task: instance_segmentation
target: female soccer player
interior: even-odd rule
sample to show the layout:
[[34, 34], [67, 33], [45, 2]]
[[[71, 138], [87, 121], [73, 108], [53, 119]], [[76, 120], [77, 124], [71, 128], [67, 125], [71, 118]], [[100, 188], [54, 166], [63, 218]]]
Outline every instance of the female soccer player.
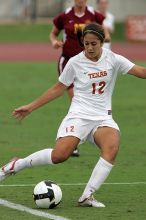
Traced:
[[[86, 5], [87, 1], [88, 0], [74, 0], [74, 4], [72, 8], [67, 8], [65, 11], [54, 18], [53, 21], [54, 24], [50, 35], [50, 39], [52, 44], [54, 48], [59, 49], [57, 48], [62, 48], [62, 54], [58, 62], [58, 69], [59, 75], [61, 74], [65, 66], [70, 58], [76, 55], [83, 50], [79, 45], [78, 42], [77, 36], [78, 30], [83, 29], [87, 23], [95, 22], [99, 24], [102, 24], [105, 17], [101, 14], [100, 13], [95, 11], [93, 8]], [[71, 100], [73, 96], [73, 84], [72, 84], [68, 87], [67, 91], [70, 98]], [[72, 156], [79, 156], [79, 150], [75, 149], [72, 154]], [[58, 39], [58, 37], [61, 31], [63, 31], [63, 41]], [[106, 39], [108, 43], [110, 39], [108, 34], [106, 31]]]
[[100, 25], [92, 23], [85, 27], [83, 34], [80, 40], [80, 44], [84, 47], [84, 51], [69, 60], [60, 77], [58, 82], [41, 96], [29, 104], [20, 107], [14, 110], [13, 115], [18, 119], [22, 119], [32, 112], [36, 109], [55, 99], [63, 94], [70, 84], [74, 83], [74, 96], [68, 113], [60, 125], [57, 136], [57, 140], [54, 149], [45, 149], [34, 153], [23, 159], [14, 159], [0, 169], [0, 179], [1, 181], [10, 175], [16, 173], [25, 168], [40, 165], [44, 165], [61, 163], [68, 159], [79, 143], [84, 143], [87, 139], [99, 147], [101, 154], [99, 160], [93, 170], [90, 178], [85, 188], [83, 193], [78, 202], [80, 206], [103, 207], [106, 206], [93, 198], [93, 193], [99, 189], [109, 174], [113, 167], [116, 156], [118, 152], [120, 138], [118, 126], [112, 117], [111, 98], [117, 76], [119, 72], [126, 73], [141, 78], [146, 79], [146, 68], [136, 65], [125, 58], [109, 50], [101, 47], [105, 37], [103, 29]]
[[[62, 48], [62, 54], [60, 58], [58, 63], [58, 67], [59, 75], [61, 74], [66, 64], [70, 58], [76, 55], [83, 50], [82, 49], [79, 45], [78, 43], [77, 34], [78, 30], [82, 29], [88, 24], [92, 22], [95, 22], [102, 25], [103, 21], [105, 17], [100, 13], [95, 11], [92, 7], [86, 5], [87, 1], [88, 0], [74, 0], [74, 4], [72, 8], [67, 8], [66, 11], [65, 11], [54, 18], [53, 21], [54, 24], [50, 35], [50, 39], [52, 44], [54, 48], [59, 49], [57, 48]], [[73, 85], [70, 85], [67, 90], [70, 97], [71, 99], [73, 96]], [[58, 37], [61, 31], [63, 31], [63, 41], [58, 39]], [[107, 32], [106, 35], [106, 40], [109, 41], [109, 36]]]

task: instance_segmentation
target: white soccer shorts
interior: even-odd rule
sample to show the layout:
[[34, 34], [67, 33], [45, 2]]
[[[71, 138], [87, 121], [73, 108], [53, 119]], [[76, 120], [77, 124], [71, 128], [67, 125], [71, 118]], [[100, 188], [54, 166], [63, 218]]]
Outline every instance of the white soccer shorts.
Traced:
[[109, 127], [114, 128], [117, 130], [119, 130], [119, 128], [117, 124], [112, 118], [110, 119], [96, 121], [85, 119], [75, 118], [71, 118], [65, 117], [60, 126], [58, 130], [57, 137], [56, 139], [58, 139], [62, 137], [70, 136], [74, 136], [80, 139], [80, 144], [85, 143], [83, 142], [88, 141], [94, 144], [94, 137], [93, 139], [94, 134], [97, 129], [97, 128], [106, 126]]

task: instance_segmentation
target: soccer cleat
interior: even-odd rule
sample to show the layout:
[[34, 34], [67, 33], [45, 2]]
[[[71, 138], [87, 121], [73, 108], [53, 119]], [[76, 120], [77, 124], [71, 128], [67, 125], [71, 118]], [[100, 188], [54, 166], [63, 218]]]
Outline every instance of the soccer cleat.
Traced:
[[5, 178], [11, 175], [15, 174], [15, 172], [14, 168], [16, 161], [20, 158], [15, 158], [13, 159], [7, 164], [0, 168], [0, 181], [4, 180]]
[[84, 207], [89, 207], [102, 208], [106, 206], [102, 203], [100, 202], [99, 202], [92, 196], [90, 196], [90, 197], [83, 200], [81, 201], [79, 198], [78, 204], [79, 206]]
[[73, 152], [71, 156], [78, 157], [80, 156], [79, 150], [76, 148]]

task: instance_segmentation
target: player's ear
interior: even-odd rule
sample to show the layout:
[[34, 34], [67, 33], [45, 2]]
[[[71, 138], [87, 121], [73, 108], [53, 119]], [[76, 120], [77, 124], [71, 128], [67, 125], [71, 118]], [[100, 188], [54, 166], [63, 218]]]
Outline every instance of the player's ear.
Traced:
[[84, 48], [82, 47], [84, 47], [83, 40], [83, 33], [81, 29], [78, 29], [77, 32], [77, 37], [80, 47]]

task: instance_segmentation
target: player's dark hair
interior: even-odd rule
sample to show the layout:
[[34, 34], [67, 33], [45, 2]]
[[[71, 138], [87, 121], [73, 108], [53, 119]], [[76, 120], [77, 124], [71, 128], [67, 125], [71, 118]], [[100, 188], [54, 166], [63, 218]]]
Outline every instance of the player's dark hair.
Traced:
[[80, 29], [78, 29], [77, 32], [77, 37], [80, 47], [84, 48], [82, 47], [84, 47], [83, 42], [83, 31]]
[[91, 33], [97, 36], [98, 38], [101, 42], [102, 43], [103, 43], [105, 39], [105, 35], [104, 30], [101, 25], [100, 25], [96, 23], [91, 23], [86, 26], [85, 27], [83, 30], [83, 32], [81, 29], [77, 31], [77, 36], [79, 43], [81, 47], [84, 47], [83, 41], [84, 37], [87, 33]]

